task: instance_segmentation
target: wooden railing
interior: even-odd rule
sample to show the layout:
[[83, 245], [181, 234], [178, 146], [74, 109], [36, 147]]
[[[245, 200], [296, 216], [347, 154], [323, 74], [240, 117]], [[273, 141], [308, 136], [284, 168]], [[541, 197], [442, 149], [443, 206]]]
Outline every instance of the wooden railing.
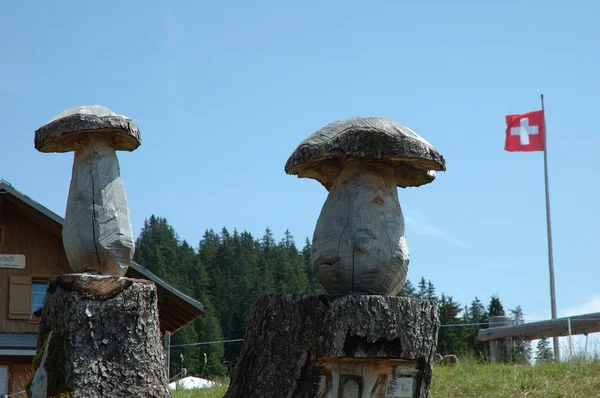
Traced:
[[591, 313], [581, 315], [521, 324], [511, 324], [507, 326], [496, 326], [505, 322], [501, 318], [507, 317], [494, 317], [490, 318], [490, 328], [478, 330], [478, 339], [481, 341], [490, 341], [490, 351], [492, 362], [511, 362], [511, 356], [508, 352], [512, 350], [512, 339], [528, 340], [585, 334], [600, 332], [600, 313]]

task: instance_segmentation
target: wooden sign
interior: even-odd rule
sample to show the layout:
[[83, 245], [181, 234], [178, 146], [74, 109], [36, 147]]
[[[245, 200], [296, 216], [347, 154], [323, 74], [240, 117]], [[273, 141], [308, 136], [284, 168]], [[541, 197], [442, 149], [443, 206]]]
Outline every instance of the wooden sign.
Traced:
[[19, 254], [0, 254], [0, 268], [25, 269], [25, 255]]
[[415, 361], [389, 358], [330, 358], [320, 361], [321, 375], [318, 382], [316, 397], [323, 398], [336, 398], [340, 397], [349, 398], [411, 398], [415, 396], [415, 378], [420, 377], [420, 372]]
[[414, 397], [414, 378], [410, 377], [398, 377], [389, 384], [386, 397], [401, 398], [401, 397], [410, 398]]

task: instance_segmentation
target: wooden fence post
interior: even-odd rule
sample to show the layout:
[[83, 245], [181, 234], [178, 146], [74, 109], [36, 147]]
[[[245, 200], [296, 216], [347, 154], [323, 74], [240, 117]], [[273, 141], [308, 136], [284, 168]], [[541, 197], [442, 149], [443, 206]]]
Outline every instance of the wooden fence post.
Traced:
[[[490, 340], [490, 358], [493, 363], [511, 363], [513, 358], [513, 339], [512, 335], [507, 337], [503, 337], [498, 339]], [[500, 327], [509, 325], [513, 325], [510, 317], [504, 316], [493, 316], [489, 318], [489, 328]]]
[[[568, 359], [572, 360], [573, 358], [572, 336], [571, 318], [567, 318], [568, 322], [568, 326], [569, 344], [570, 358]], [[557, 355], [556, 358], [559, 358]]]

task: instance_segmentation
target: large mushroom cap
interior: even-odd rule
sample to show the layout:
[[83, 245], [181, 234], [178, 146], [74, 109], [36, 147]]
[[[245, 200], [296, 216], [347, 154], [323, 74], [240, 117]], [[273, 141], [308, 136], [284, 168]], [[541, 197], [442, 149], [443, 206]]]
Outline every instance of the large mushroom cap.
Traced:
[[303, 178], [313, 178], [319, 180], [328, 190], [334, 178], [339, 174], [344, 161], [362, 158], [375, 162], [385, 163], [394, 167], [397, 185], [401, 187], [418, 186], [432, 182], [435, 178], [435, 170], [446, 171], [445, 160], [434, 147], [410, 129], [386, 118], [373, 118], [347, 118], [333, 122], [319, 130], [304, 140], [295, 150], [286, 163], [285, 172]]
[[92, 134], [97, 134], [107, 138], [115, 150], [123, 150], [134, 151], [141, 143], [141, 137], [138, 127], [131, 119], [118, 114], [103, 106], [96, 105], [94, 106], [82, 106], [65, 110], [40, 128], [35, 133], [35, 148], [42, 152], [66, 152], [75, 150], [78, 142], [85, 136]]

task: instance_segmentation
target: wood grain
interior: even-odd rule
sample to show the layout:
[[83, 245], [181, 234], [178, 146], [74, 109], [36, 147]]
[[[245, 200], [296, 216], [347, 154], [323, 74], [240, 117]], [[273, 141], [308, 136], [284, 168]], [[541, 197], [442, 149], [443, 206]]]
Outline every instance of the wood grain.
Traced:
[[363, 161], [349, 161], [344, 164], [343, 170], [332, 185], [316, 225], [312, 243], [311, 263], [317, 279], [329, 294], [369, 294], [396, 295], [404, 285], [408, 270], [409, 254], [404, 222], [396, 188], [394, 170], [392, 166]]
[[328, 189], [339, 170], [339, 162], [349, 159], [368, 159], [380, 163], [385, 163], [397, 168], [396, 177], [396, 184], [401, 187], [418, 186], [429, 183], [435, 178], [434, 170], [444, 171], [446, 168], [444, 159], [433, 146], [409, 128], [387, 118], [369, 117], [371, 118], [347, 118], [330, 123], [307, 138], [296, 148], [286, 163], [285, 168], [286, 173], [296, 175], [302, 178], [313, 178], [319, 181]]
[[115, 150], [100, 136], [93, 136], [87, 141], [82, 142], [76, 151], [62, 235], [65, 249], [70, 265], [75, 272], [98, 271], [120, 276], [124, 275], [133, 257], [135, 246], [123, 181], [120, 176], [119, 165]]

